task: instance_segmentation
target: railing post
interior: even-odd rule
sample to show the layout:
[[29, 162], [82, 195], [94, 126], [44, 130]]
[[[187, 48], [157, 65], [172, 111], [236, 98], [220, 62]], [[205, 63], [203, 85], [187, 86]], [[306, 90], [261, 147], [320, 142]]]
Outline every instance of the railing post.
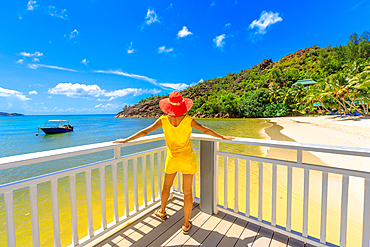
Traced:
[[211, 215], [214, 213], [216, 213], [214, 209], [215, 207], [215, 178], [214, 174], [215, 174], [215, 143], [212, 141], [205, 141], [201, 140], [200, 143], [200, 196], [201, 210], [206, 213]]

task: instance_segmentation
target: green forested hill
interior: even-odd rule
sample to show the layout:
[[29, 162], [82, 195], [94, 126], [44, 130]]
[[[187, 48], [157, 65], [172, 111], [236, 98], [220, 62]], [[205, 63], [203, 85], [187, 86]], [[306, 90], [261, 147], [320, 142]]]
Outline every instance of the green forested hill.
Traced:
[[[293, 54], [288, 55], [275, 62], [270, 59], [266, 59], [261, 63], [249, 69], [234, 73], [230, 73], [226, 76], [205, 81], [182, 91], [183, 96], [193, 99], [194, 105], [189, 113], [196, 117], [261, 117], [282, 116], [290, 114], [322, 114], [326, 112], [333, 112], [340, 111], [347, 114], [358, 112], [363, 115], [368, 115], [368, 107], [370, 100], [370, 33], [365, 31], [362, 35], [352, 34], [346, 45], [322, 48], [316, 46], [300, 50]], [[148, 117], [162, 115], [158, 105], [159, 100], [167, 95], [165, 95], [143, 99], [136, 105], [125, 109], [116, 116], [120, 117]], [[304, 87], [300, 85], [291, 86], [300, 79], [311, 79], [317, 82], [315, 86]]]

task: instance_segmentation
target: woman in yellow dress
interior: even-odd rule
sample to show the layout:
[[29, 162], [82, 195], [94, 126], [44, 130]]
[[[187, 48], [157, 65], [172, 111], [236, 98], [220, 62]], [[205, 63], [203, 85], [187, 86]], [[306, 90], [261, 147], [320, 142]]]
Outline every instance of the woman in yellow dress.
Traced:
[[229, 136], [224, 136], [198, 123], [188, 115], [185, 115], [191, 108], [193, 104], [192, 100], [184, 97], [177, 91], [170, 93], [169, 98], [162, 99], [159, 103], [160, 108], [166, 115], [161, 116], [157, 121], [150, 126], [125, 139], [118, 139], [113, 143], [125, 143], [143, 136], [161, 127], [163, 128], [167, 149], [167, 153], [165, 169], [165, 176], [161, 198], [161, 207], [155, 211], [155, 215], [163, 219], [167, 218], [165, 208], [170, 194], [170, 190], [177, 172], [181, 172], [183, 176], [184, 210], [184, 220], [182, 229], [184, 234], [188, 234], [192, 225], [191, 221], [189, 220], [193, 202], [192, 198], [193, 176], [197, 170], [196, 158], [190, 142], [190, 135], [193, 128], [213, 136], [226, 140], [234, 139]]

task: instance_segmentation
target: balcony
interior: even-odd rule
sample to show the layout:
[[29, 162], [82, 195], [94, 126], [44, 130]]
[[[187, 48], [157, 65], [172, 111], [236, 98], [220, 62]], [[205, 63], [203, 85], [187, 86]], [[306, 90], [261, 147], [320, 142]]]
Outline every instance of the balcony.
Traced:
[[[369, 247], [370, 225], [370, 173], [361, 171], [304, 163], [304, 152], [323, 152], [335, 155], [347, 155], [365, 157], [369, 165], [370, 149], [308, 144], [243, 138], [227, 141], [200, 134], [192, 134], [191, 139], [195, 142], [199, 142], [199, 148], [195, 148], [198, 158], [199, 172], [194, 178], [193, 197], [195, 202], [192, 214], [194, 226], [189, 236], [184, 236], [180, 231], [183, 214], [181, 210], [182, 201], [181, 176], [177, 178], [173, 186], [169, 203], [169, 218], [163, 222], [153, 217], [152, 211], [159, 206], [166, 147], [158, 147], [124, 155], [120, 155], [124, 150], [133, 146], [164, 140], [164, 135], [155, 135], [147, 136], [125, 144], [114, 144], [109, 142], [0, 158], [0, 169], [5, 169], [45, 162], [60, 160], [67, 162], [69, 158], [84, 155], [99, 157], [99, 152], [111, 150], [113, 158], [100, 160], [68, 169], [2, 185], [0, 185], [0, 195], [3, 199], [0, 203], [0, 215], [4, 210], [6, 226], [6, 237], [0, 239], [9, 246], [22, 246], [25, 238], [35, 246], [89, 246], [144, 246], [148, 245], [157, 246], [234, 246], [279, 246], [347, 246], [347, 235], [359, 236], [355, 246]], [[291, 161], [230, 152], [220, 150], [220, 144], [226, 143], [293, 150], [296, 154], [296, 159]], [[352, 220], [349, 216], [350, 189], [352, 182], [356, 184], [356, 190], [364, 190], [359, 210], [362, 216], [360, 226], [353, 227]], [[29, 222], [17, 222], [18, 211], [23, 208], [29, 208], [30, 216]], [[333, 209], [330, 195], [334, 193], [339, 194], [340, 202], [336, 206], [340, 212]], [[51, 201], [50, 213], [41, 213], [40, 209], [47, 200]], [[50, 222], [49, 238], [52, 242], [45, 244], [45, 222]], [[23, 223], [29, 225], [29, 232], [20, 230]], [[296, 184], [302, 184], [302, 193], [297, 193]]]

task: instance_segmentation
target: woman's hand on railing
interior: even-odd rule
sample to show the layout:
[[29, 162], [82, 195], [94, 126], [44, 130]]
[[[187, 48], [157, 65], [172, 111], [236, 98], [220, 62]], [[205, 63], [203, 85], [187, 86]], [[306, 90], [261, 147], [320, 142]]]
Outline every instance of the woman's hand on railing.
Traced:
[[223, 136], [222, 139], [225, 140], [231, 140], [236, 138], [229, 136], [228, 136]]
[[126, 143], [127, 141], [127, 139], [117, 139], [117, 140], [112, 143]]

